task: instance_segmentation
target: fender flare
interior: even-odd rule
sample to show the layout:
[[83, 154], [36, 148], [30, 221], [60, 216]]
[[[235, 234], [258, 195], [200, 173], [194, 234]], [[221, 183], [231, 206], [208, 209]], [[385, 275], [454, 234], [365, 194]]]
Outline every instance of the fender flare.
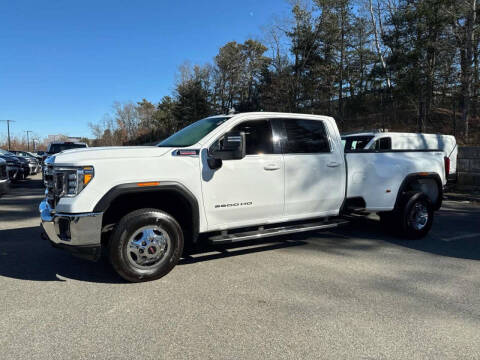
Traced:
[[176, 193], [185, 199], [190, 206], [192, 211], [193, 238], [193, 242], [196, 242], [199, 232], [199, 217], [200, 215], [198, 201], [191, 191], [181, 183], [170, 181], [165, 181], [151, 186], [140, 186], [136, 183], [121, 184], [112, 188], [98, 201], [94, 208], [93, 212], [105, 212], [110, 206], [114, 200], [123, 195], [147, 192], [163, 192], [167, 191]]
[[423, 173], [412, 173], [407, 175], [402, 182], [398, 191], [395, 203], [394, 210], [398, 210], [398, 204], [400, 203], [401, 197], [405, 191], [407, 187], [412, 181], [420, 179], [434, 179], [438, 187], [439, 192], [437, 201], [433, 204], [434, 210], [440, 209], [443, 199], [443, 188], [440, 176], [436, 173], [432, 172], [427, 173], [421, 172]]

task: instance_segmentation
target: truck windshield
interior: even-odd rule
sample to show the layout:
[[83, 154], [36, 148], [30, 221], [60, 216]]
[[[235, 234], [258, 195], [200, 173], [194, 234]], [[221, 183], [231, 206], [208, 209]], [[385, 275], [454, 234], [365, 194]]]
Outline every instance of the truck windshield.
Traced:
[[347, 137], [342, 137], [342, 142], [344, 145], [344, 150], [347, 151], [352, 151], [365, 149], [366, 145], [373, 139], [373, 136], [345, 136]]
[[223, 117], [211, 117], [200, 120], [193, 123], [179, 131], [174, 134], [161, 142], [156, 146], [160, 147], [185, 147], [190, 146], [195, 144], [212, 131], [223, 123], [231, 117], [225, 116]]

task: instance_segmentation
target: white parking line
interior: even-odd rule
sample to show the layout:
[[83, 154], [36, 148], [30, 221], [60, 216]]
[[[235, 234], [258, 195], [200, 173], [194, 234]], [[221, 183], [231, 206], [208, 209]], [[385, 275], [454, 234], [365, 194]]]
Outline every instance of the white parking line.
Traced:
[[480, 239], [480, 233], [475, 233], [473, 234], [469, 234], [461, 235], [449, 238], [441, 238], [441, 240], [447, 242], [466, 239], [477, 237], [479, 237]]

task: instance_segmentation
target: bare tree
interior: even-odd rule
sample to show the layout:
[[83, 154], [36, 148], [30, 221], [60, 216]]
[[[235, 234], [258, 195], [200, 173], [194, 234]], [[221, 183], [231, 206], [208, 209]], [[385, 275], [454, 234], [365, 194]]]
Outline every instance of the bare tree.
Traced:
[[469, 124], [470, 108], [472, 93], [472, 79], [473, 70], [474, 34], [474, 26], [476, 22], [476, 0], [470, 0], [466, 1], [465, 0], [466, 10], [465, 37], [464, 48], [460, 50], [463, 51], [465, 57], [463, 75], [463, 81], [464, 95], [462, 118], [465, 128], [465, 139], [468, 143], [469, 137]]
[[385, 74], [386, 83], [388, 88], [391, 89], [391, 80], [389, 75], [387, 71], [387, 67], [380, 43], [380, 37], [379, 32], [383, 34], [383, 28], [381, 20], [380, 4], [377, 0], [377, 13], [379, 17], [379, 22], [380, 26], [378, 27], [375, 12], [373, 6], [373, 0], [369, 0], [369, 10], [373, 29], [375, 46], [380, 63]]

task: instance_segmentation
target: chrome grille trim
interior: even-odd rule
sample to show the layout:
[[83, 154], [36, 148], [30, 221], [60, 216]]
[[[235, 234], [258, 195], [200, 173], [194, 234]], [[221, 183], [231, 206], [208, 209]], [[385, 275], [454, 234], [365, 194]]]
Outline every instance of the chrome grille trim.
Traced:
[[45, 166], [44, 180], [46, 188], [46, 198], [48, 203], [52, 209], [55, 209], [56, 205], [61, 197], [65, 194], [66, 190], [65, 172], [62, 172], [62, 168], [56, 168], [51, 165]]
[[46, 189], [46, 199], [51, 208], [54, 209], [56, 204], [54, 192], [53, 170], [53, 166], [49, 165], [44, 166], [44, 181]]

